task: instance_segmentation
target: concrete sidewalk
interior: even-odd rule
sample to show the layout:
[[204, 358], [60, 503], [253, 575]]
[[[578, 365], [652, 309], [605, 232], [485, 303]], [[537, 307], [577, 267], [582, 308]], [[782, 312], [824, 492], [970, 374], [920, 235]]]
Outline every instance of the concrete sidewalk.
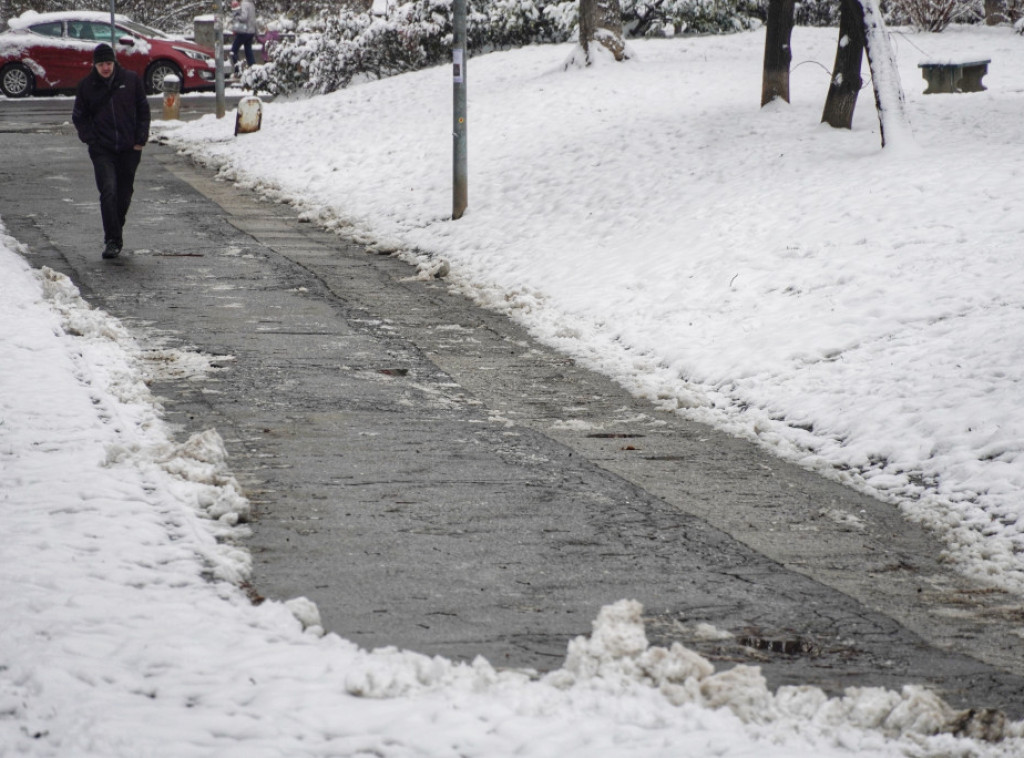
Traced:
[[[91, 302], [126, 321], [146, 344], [168, 344], [208, 355], [220, 370], [206, 378], [167, 379], [153, 387], [183, 435], [215, 426], [227, 442], [232, 466], [258, 511], [250, 547], [255, 559], [254, 593], [281, 598], [304, 595], [318, 602], [328, 629], [368, 647], [389, 644], [460, 659], [482, 654], [496, 664], [550, 668], [560, 664], [570, 637], [587, 633], [599, 606], [626, 597], [644, 602], [652, 642], [682, 641], [725, 666], [737, 661], [761, 665], [771, 684], [813, 683], [833, 692], [850, 685], [930, 684], [956, 703], [1023, 714], [1024, 640], [1017, 631], [1024, 617], [1019, 600], [972, 585], [939, 561], [941, 545], [886, 506], [768, 456], [753, 446], [661, 412], [535, 341], [501, 316], [485, 311], [391, 257], [375, 255], [295, 218], [293, 211], [216, 180], [162, 146], [147, 149], [126, 234], [127, 253], [116, 262], [101, 261], [98, 205], [86, 153], [65, 127], [6, 133], [0, 163], [0, 214], [10, 233], [29, 246], [29, 261], [66, 272]], [[695, 627], [701, 621], [733, 633], [731, 639], [704, 640]]]

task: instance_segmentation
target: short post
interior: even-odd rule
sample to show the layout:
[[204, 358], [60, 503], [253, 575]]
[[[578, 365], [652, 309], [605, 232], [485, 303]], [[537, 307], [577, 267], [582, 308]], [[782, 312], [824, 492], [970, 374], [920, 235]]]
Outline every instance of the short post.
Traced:
[[180, 92], [181, 80], [175, 75], [167, 75], [163, 81], [163, 120], [178, 120], [180, 112]]
[[453, 119], [453, 219], [460, 219], [468, 204], [467, 132], [466, 125], [467, 108], [466, 101], [466, 0], [453, 0], [453, 84], [454, 88]]
[[262, 102], [258, 97], [252, 96], [248, 96], [241, 99], [238, 103], [236, 113], [235, 135], [259, 131], [261, 127], [262, 115]]

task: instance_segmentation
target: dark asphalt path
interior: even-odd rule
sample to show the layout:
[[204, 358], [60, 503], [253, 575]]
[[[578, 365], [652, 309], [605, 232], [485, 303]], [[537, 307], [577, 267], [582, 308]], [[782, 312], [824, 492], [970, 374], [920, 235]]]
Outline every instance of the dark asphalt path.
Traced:
[[[682, 641], [726, 667], [737, 661], [761, 665], [771, 684], [812, 683], [834, 692], [851, 685], [929, 684], [956, 704], [1000, 708], [1024, 716], [1024, 607], [1019, 599], [972, 585], [939, 560], [940, 544], [891, 508], [768, 456], [754, 446], [660, 412], [537, 343], [513, 325], [451, 293], [442, 280], [420, 281], [399, 259], [375, 255], [296, 219], [288, 207], [260, 201], [157, 145], [146, 150], [126, 235], [127, 254], [114, 263], [101, 261], [98, 207], [88, 159], [61, 114], [71, 101], [0, 102], [0, 213], [9, 233], [27, 245], [26, 259], [69, 274], [89, 301], [124, 320], [146, 345], [169, 345], [213, 356], [221, 370], [203, 379], [162, 379], [153, 386], [182, 435], [214, 426], [226, 440], [233, 469], [258, 511], [252, 540], [255, 591], [279, 599], [305, 594], [318, 603], [328, 628], [367, 647], [391, 645], [468, 660], [480, 653], [497, 665], [556, 667], [571, 636], [588, 633], [599, 606], [626, 597], [644, 602], [652, 642]], [[731, 640], [703, 640], [695, 627], [701, 621], [733, 633]]]

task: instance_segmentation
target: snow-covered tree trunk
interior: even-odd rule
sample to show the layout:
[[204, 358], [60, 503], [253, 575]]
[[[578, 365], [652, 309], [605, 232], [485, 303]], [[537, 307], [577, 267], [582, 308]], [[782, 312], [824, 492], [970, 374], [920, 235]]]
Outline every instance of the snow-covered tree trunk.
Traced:
[[1007, 12], [1005, 0], [984, 0], [984, 17], [986, 25], [998, 25], [1006, 22], [1012, 20]]
[[621, 8], [619, 0], [580, 0], [579, 11], [579, 45], [582, 50], [585, 65], [590, 65], [596, 52], [593, 48], [597, 43], [611, 53], [617, 62], [629, 58], [623, 34]]
[[866, 52], [871, 73], [883, 147], [911, 142], [912, 138], [909, 121], [906, 113], [904, 95], [895, 58], [877, 0], [857, 0], [863, 8]]
[[862, 83], [861, 71], [864, 49], [864, 20], [862, 6], [855, 0], [842, 0], [837, 51], [829, 89], [821, 121], [833, 127], [851, 129], [854, 110]]
[[761, 102], [762, 107], [776, 99], [790, 101], [789, 86], [790, 64], [792, 59], [791, 38], [794, 21], [794, 0], [769, 0], [767, 16]]

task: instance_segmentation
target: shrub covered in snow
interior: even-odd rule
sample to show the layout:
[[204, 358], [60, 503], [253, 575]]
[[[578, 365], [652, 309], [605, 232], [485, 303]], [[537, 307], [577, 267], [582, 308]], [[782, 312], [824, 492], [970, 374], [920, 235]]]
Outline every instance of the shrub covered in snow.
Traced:
[[[354, 81], [379, 78], [443, 63], [451, 57], [451, 0], [413, 0], [389, 7], [382, 13], [360, 12], [349, 9], [321, 11], [317, 17], [301, 24], [295, 38], [279, 45], [270, 64], [247, 70], [243, 84], [251, 89], [277, 94], [304, 91], [321, 95], [347, 86]], [[577, 35], [578, 0], [468, 0], [467, 35], [471, 54], [535, 44], [565, 42]], [[627, 36], [672, 36], [683, 32], [716, 33], [750, 27], [756, 20], [748, 0], [622, 0], [623, 25]]]
[[[910, 26], [923, 31], [940, 32], [951, 23], [970, 24], [980, 22], [984, 17], [983, 0], [881, 0], [880, 7], [887, 24], [894, 26]], [[794, 8], [794, 19], [797, 26], [838, 26], [840, 17], [840, 3], [835, 0], [796, 0]], [[1003, 0], [1004, 17], [1012, 23], [1020, 16], [1019, 8], [1024, 7], [1024, 0]], [[753, 13], [762, 20], [766, 19], [769, 0], [751, 0]]]
[[750, 27], [759, 14], [756, 5], [748, 0], [735, 0], [731, 2], [719, 2], [715, 0], [621, 0], [625, 35], [633, 37], [672, 36], [679, 33], [711, 34], [735, 31]]
[[277, 45], [272, 63], [246, 71], [246, 86], [276, 94], [302, 89], [319, 95], [346, 87], [355, 77], [380, 78], [438, 63], [442, 60], [440, 42], [451, 34], [450, 21], [445, 14], [434, 11], [434, 0], [405, 5], [394, 18], [384, 18], [365, 13], [346, 11], [331, 14], [323, 13], [317, 18], [302, 24], [294, 38]]
[[982, 19], [984, 14], [981, 0], [889, 0], [887, 18], [891, 24], [908, 25], [920, 31], [941, 32], [952, 23], [975, 23]]

